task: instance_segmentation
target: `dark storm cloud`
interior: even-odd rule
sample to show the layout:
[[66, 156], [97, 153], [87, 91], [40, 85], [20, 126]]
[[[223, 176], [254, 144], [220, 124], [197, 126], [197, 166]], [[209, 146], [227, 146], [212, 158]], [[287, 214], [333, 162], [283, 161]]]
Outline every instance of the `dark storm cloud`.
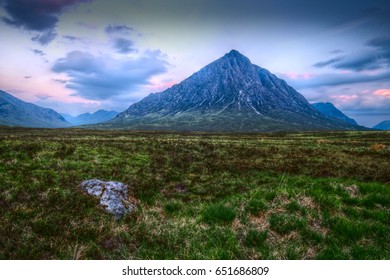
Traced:
[[149, 84], [149, 80], [152, 76], [166, 72], [168, 64], [160, 51], [149, 51], [138, 58], [123, 58], [118, 60], [108, 56], [95, 56], [86, 52], [74, 51], [67, 54], [67, 56], [56, 61], [52, 69], [56, 73], [66, 73], [70, 78], [66, 86], [67, 88], [75, 90], [75, 95], [94, 100], [103, 100], [119, 98], [121, 95], [130, 94], [141, 86]]
[[328, 59], [330, 60], [315, 63], [313, 66], [318, 68], [322, 68], [326, 66], [328, 66], [335, 63], [335, 62], [339, 62], [339, 61], [343, 60], [344, 57], [335, 57], [337, 58]]
[[83, 2], [90, 2], [90, 0], [4, 0], [0, 2], [9, 16], [2, 18], [5, 23], [9, 25], [25, 29], [31, 31], [37, 32], [39, 33], [32, 38], [33, 41], [36, 41], [43, 45], [47, 44], [55, 38], [57, 34], [55, 29], [59, 20], [59, 16], [65, 8]]
[[128, 39], [122, 38], [117, 38], [115, 39], [114, 40], [114, 48], [120, 53], [125, 54], [134, 52], [137, 50], [134, 46], [134, 42]]

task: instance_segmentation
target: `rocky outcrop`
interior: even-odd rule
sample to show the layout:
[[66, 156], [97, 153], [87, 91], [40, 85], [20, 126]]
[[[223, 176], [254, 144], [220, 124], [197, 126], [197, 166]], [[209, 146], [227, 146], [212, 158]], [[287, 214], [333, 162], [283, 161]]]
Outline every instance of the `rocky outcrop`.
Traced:
[[135, 210], [135, 205], [131, 204], [128, 200], [128, 186], [120, 182], [111, 181], [107, 181], [107, 182], [95, 179], [91, 179], [82, 182], [79, 186], [82, 190], [92, 196], [98, 197], [100, 200], [100, 205], [109, 213], [114, 215], [118, 219], [122, 217], [126, 214], [131, 212]]

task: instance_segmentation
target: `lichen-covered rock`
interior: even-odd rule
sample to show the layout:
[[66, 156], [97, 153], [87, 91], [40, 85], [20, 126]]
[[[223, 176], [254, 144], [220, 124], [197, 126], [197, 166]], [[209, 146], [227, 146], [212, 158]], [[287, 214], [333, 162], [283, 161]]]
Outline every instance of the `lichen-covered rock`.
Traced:
[[128, 186], [120, 182], [111, 181], [107, 181], [107, 182], [95, 179], [91, 179], [82, 182], [79, 186], [82, 190], [91, 195], [100, 198], [100, 205], [102, 205], [106, 211], [114, 215], [118, 219], [122, 217], [127, 213], [131, 212], [135, 210], [135, 206], [128, 201]]

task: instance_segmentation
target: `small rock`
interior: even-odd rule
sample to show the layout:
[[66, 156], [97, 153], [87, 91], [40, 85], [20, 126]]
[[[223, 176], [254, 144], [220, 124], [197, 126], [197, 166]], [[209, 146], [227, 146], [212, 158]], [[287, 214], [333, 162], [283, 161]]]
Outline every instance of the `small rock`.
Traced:
[[86, 192], [90, 195], [100, 198], [100, 205], [102, 205], [106, 211], [114, 215], [118, 219], [122, 217], [127, 213], [131, 212], [135, 210], [135, 206], [129, 202], [127, 197], [128, 193], [128, 186], [120, 182], [111, 181], [107, 181], [107, 182], [95, 179], [91, 179], [82, 182], [79, 186], [82, 190]]

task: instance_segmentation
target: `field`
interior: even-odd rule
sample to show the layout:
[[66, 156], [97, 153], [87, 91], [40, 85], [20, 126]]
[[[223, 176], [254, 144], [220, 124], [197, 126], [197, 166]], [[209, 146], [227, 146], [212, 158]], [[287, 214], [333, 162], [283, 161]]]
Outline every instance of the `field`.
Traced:
[[[119, 131], [96, 131], [76, 129], [52, 130], [4, 128], [0, 129], [0, 259], [390, 259], [390, 132], [348, 132], [249, 134], [184, 134]], [[84, 180], [93, 178], [120, 181], [130, 185], [129, 199], [137, 204], [137, 210], [119, 221], [97, 207], [98, 201], [80, 191], [77, 186]]]

